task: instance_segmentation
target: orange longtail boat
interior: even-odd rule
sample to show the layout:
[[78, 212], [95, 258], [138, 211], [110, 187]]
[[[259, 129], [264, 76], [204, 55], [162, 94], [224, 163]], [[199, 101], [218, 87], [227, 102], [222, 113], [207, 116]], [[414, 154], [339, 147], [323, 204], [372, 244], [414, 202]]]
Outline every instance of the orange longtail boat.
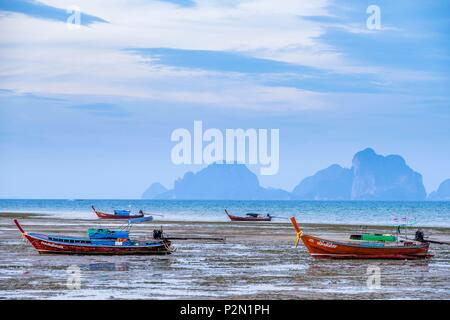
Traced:
[[428, 253], [429, 243], [409, 240], [399, 240], [391, 242], [375, 241], [345, 240], [332, 240], [306, 234], [301, 230], [296, 221], [295, 217], [291, 217], [291, 221], [297, 233], [295, 248], [301, 239], [312, 257], [317, 258], [342, 259], [421, 259], [433, 256]]

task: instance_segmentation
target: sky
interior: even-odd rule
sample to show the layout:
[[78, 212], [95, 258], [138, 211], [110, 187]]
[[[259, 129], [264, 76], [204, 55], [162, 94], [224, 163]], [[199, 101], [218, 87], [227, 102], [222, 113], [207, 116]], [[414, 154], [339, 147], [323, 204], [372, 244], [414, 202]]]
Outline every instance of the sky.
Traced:
[[[224, 0], [220, 1], [82, 0], [0, 1], [0, 198], [138, 198], [151, 183], [160, 182], [168, 188], [186, 172], [200, 170], [203, 165], [175, 165], [169, 157], [174, 144], [170, 139], [172, 131], [179, 128], [193, 129], [194, 120], [201, 120], [205, 128], [280, 129], [280, 165], [277, 175], [259, 176], [262, 185], [292, 190], [302, 179], [334, 163], [350, 168], [353, 154], [369, 146], [380, 154], [400, 154], [409, 166], [422, 174], [427, 193], [435, 190], [444, 179], [450, 178], [450, 59], [450, 2], [443, 0], [354, 1], [322, 0], [312, 1]], [[372, 4], [380, 8], [380, 29], [368, 28], [366, 21], [372, 13], [366, 10]], [[73, 6], [80, 11], [79, 28], [67, 23], [73, 16]], [[259, 174], [258, 167], [251, 166], [252, 171]]]

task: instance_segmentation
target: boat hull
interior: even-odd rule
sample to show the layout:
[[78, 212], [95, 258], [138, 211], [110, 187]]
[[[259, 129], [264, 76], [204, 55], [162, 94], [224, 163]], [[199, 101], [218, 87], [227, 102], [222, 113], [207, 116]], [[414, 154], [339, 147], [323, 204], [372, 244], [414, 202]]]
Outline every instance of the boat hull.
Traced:
[[24, 234], [24, 236], [40, 254], [65, 254], [88, 255], [159, 255], [170, 254], [172, 251], [170, 247], [170, 241], [164, 240], [156, 242], [150, 245], [141, 245], [137, 246], [127, 245], [93, 245], [87, 244], [83, 245], [62, 243], [45, 239], [46, 235], [40, 235], [36, 236], [32, 234]]
[[145, 215], [143, 214], [131, 215], [125, 216], [127, 215], [117, 215], [105, 213], [103, 212], [95, 211], [96, 215], [101, 219], [128, 219], [141, 218]]
[[353, 244], [324, 239], [309, 235], [303, 234], [301, 237], [302, 241], [312, 257], [316, 258], [337, 259], [423, 259], [433, 256], [428, 253], [429, 246], [427, 243], [419, 244], [391, 246], [368, 244]]
[[252, 222], [261, 221], [271, 221], [272, 218], [270, 217], [244, 217], [236, 216], [228, 214], [228, 218], [229, 217], [231, 221], [248, 221]]

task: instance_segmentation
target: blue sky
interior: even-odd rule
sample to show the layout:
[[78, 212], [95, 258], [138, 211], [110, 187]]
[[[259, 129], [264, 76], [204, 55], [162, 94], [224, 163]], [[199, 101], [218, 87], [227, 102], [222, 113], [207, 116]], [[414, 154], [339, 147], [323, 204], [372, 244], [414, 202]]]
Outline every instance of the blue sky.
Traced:
[[[442, 180], [450, 178], [449, 41], [449, 1], [283, 1], [167, 1], [133, 0], [124, 5], [122, 1], [0, 1], [0, 198], [138, 198], [148, 185], [157, 181], [171, 188], [173, 181], [189, 170], [199, 170], [202, 166], [175, 166], [170, 159], [170, 133], [177, 128], [192, 128], [193, 120], [203, 120], [204, 127], [227, 128], [280, 128], [280, 169], [277, 175], [259, 177], [263, 185], [291, 189], [305, 177], [333, 163], [350, 166], [353, 153], [370, 146], [382, 154], [401, 154], [412, 168], [421, 173], [428, 192], [434, 191]], [[381, 30], [368, 30], [366, 7], [377, 4], [381, 11]], [[80, 8], [82, 26], [76, 30], [66, 27], [67, 8], [74, 5]]]

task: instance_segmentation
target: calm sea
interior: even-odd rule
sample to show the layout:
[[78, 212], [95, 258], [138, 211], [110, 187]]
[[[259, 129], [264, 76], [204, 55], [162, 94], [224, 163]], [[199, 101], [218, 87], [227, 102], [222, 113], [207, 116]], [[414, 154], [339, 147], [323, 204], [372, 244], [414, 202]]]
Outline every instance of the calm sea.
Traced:
[[129, 209], [136, 212], [141, 209], [145, 212], [164, 215], [156, 218], [165, 221], [228, 221], [224, 211], [225, 207], [232, 213], [238, 214], [248, 212], [267, 213], [285, 219], [275, 219], [275, 221], [286, 222], [286, 218], [295, 214], [300, 221], [307, 223], [336, 224], [387, 225], [406, 224], [410, 225], [440, 227], [450, 227], [450, 202], [395, 202], [369, 201], [365, 202], [357, 201], [214, 201], [137, 200], [76, 200], [0, 199], [0, 212], [26, 212], [51, 214], [61, 217], [84, 219], [93, 219], [93, 214], [90, 208], [92, 204], [99, 210], [109, 212], [115, 209]]

